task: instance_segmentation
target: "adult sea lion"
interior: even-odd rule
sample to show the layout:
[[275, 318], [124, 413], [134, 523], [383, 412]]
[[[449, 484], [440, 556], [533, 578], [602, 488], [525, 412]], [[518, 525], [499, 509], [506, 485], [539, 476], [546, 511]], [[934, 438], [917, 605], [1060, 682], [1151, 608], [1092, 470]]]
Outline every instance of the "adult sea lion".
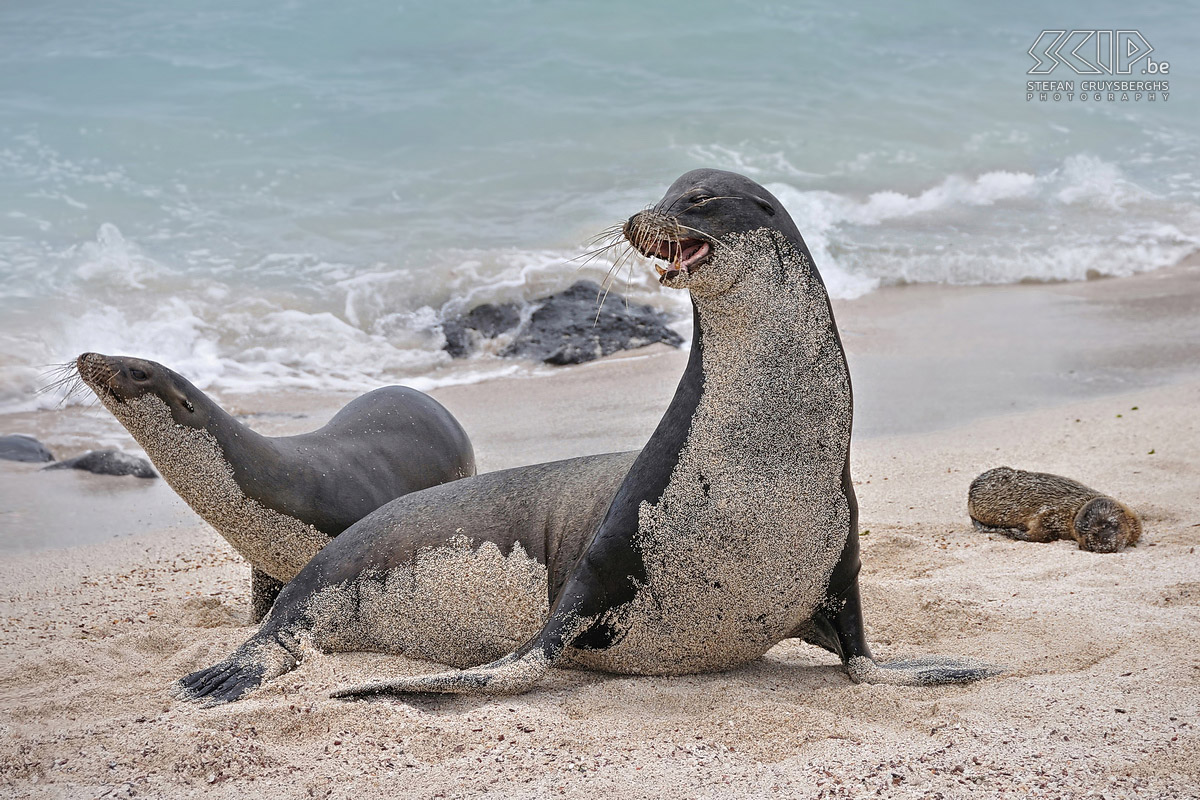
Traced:
[[1080, 549], [1101, 553], [1113, 553], [1137, 543], [1142, 531], [1141, 519], [1133, 510], [1116, 500], [1078, 482], [1058, 475], [999, 467], [980, 474], [970, 485], [968, 496], [968, 512], [977, 529], [998, 532], [1020, 541], [1047, 542], [1063, 539], [1075, 541]]
[[292, 579], [317, 552], [352, 524], [397, 496], [475, 474], [474, 453], [466, 432], [449, 412], [429, 396], [407, 387], [391, 386], [369, 392], [348, 403], [323, 427], [310, 433], [284, 437], [264, 437], [237, 420], [179, 374], [156, 362], [130, 357], [84, 353], [75, 360], [78, 375], [142, 447], [169, 485], [252, 565], [252, 615], [260, 621], [284, 583]]
[[670, 263], [660, 270], [662, 285], [691, 291], [695, 323], [691, 357], [665, 415], [641, 453], [559, 462], [468, 479], [403, 497], [360, 521], [313, 559], [285, 589], [257, 633], [223, 662], [177, 681], [175, 695], [212, 704], [228, 701], [295, 667], [305, 640], [324, 650], [368, 649], [402, 653], [469, 669], [360, 686], [334, 693], [343, 698], [394, 692], [513, 693], [530, 689], [551, 665], [633, 674], [672, 674], [724, 669], [756, 658], [784, 638], [801, 637], [839, 655], [853, 681], [923, 684], [971, 681], [995, 672], [980, 662], [935, 658], [877, 665], [865, 642], [858, 590], [857, 509], [848, 467], [852, 408], [850, 379], [828, 298], [798, 231], [778, 201], [755, 182], [727, 171], [699, 170], [681, 176], [654, 209], [633, 215], [623, 233], [639, 251]]

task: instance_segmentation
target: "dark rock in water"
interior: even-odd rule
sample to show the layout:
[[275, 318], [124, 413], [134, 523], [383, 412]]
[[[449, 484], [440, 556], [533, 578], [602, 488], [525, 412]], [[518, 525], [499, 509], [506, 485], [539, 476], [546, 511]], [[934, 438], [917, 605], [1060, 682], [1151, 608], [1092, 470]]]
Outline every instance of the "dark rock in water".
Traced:
[[158, 477], [150, 462], [143, 458], [112, 449], [91, 451], [80, 456], [62, 461], [43, 468], [44, 470], [77, 469], [88, 471], [96, 474], [120, 476], [129, 475], [150, 479]]
[[591, 281], [580, 281], [563, 292], [543, 298], [527, 323], [521, 325], [518, 306], [485, 304], [444, 325], [447, 342], [446, 349], [455, 357], [467, 356], [472, 348], [471, 330], [482, 338], [492, 338], [500, 333], [516, 329], [513, 340], [500, 355], [526, 358], [557, 365], [582, 363], [616, 352], [662, 342], [678, 348], [683, 339], [666, 325], [666, 316], [648, 305], [632, 304], [627, 306], [623, 297], [610, 292], [597, 315], [598, 298], [602, 293], [601, 287]]
[[682, 337], [665, 325], [665, 315], [649, 306], [633, 304], [626, 306], [625, 298], [610, 292], [598, 314], [598, 299], [602, 293], [601, 287], [590, 281], [580, 281], [565, 291], [545, 299], [503, 354], [523, 357], [558, 365], [583, 363], [622, 350], [633, 349], [657, 342], [663, 342], [677, 347], [682, 344]]
[[38, 463], [54, 461], [54, 457], [48, 449], [34, 437], [23, 434], [0, 435], [0, 459], [22, 462]]
[[446, 341], [445, 349], [455, 358], [466, 357], [474, 348], [474, 341], [470, 331], [474, 331], [480, 337], [489, 339], [517, 327], [520, 322], [520, 308], [516, 303], [498, 304], [485, 303], [456, 319], [443, 323], [443, 331]]

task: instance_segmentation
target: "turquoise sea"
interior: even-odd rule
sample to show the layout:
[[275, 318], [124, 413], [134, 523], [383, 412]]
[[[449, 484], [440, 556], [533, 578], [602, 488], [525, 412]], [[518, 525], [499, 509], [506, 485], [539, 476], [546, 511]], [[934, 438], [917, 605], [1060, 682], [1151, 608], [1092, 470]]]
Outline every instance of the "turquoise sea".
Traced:
[[[231, 2], [45, 0], [0, 5], [0, 411], [53, 405], [55, 396], [32, 397], [43, 367], [89, 349], [160, 359], [207, 388], [368, 388], [387, 382], [469, 380], [509, 367], [489, 355], [448, 370], [438, 325], [442, 316], [485, 300], [531, 299], [584, 277], [602, 279], [606, 265], [572, 263], [596, 232], [654, 201], [683, 170], [709, 165], [744, 172], [774, 191], [794, 215], [834, 296], [849, 298], [902, 282], [985, 284], [1129, 274], [1171, 265], [1200, 248], [1200, 6], [1180, 3], [1036, 3], [544, 2]], [[1155, 98], [1027, 100], [1028, 79], [1085, 80], [1061, 64], [1052, 76], [1031, 76], [1030, 47], [1046, 29], [1136, 30], [1155, 50], [1124, 79], [1167, 79], [1170, 89]], [[685, 298], [660, 291], [644, 267], [618, 277], [617, 289], [683, 317]], [[1147, 60], [1170, 63], [1168, 74], [1141, 75]]]

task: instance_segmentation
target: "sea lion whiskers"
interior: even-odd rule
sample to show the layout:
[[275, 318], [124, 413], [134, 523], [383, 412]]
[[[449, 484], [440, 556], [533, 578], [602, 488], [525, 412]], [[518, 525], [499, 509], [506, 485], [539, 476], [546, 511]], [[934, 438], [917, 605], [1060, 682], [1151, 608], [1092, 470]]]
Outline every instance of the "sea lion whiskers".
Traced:
[[[590, 239], [589, 244], [593, 244], [605, 238], [610, 239], [607, 243], [571, 260], [585, 259], [576, 267], [577, 271], [581, 269], [595, 259], [610, 252], [615, 247], [619, 246], [622, 241], [620, 226], [616, 223]], [[612, 260], [601, 283], [601, 288], [597, 295], [597, 307], [594, 325], [598, 324], [600, 314], [611, 287], [613, 277], [618, 271], [624, 254], [620, 253], [617, 257]]]
[[598, 294], [598, 305], [594, 325], [598, 324], [600, 313], [612, 287], [614, 274], [619, 276], [622, 266], [628, 266], [628, 271], [626, 295], [624, 299], [626, 309], [629, 309], [629, 294], [632, 287], [633, 261], [634, 255], [631, 248], [626, 247], [617, 257], [601, 285], [602, 294]]
[[622, 222], [607, 227], [592, 237], [585, 243], [585, 247], [591, 248], [570, 259], [566, 263], [580, 262], [576, 270], [581, 269], [595, 259], [603, 255], [622, 242], [621, 232]]
[[[591, 246], [606, 240], [608, 241], [569, 260], [581, 262], [576, 267], [577, 271], [582, 269], [594, 260], [608, 254], [615, 248], [623, 244], [624, 240], [622, 231], [623, 223], [617, 223], [609, 226], [588, 240], [587, 245]], [[622, 252], [613, 259], [602, 282], [602, 292], [597, 295], [598, 308], [596, 322], [611, 285], [613, 275], [617, 273], [626, 254]]]
[[82, 382], [76, 369], [74, 362], [65, 362], [60, 364], [44, 365], [41, 374], [42, 380], [47, 383], [35, 390], [36, 394], [41, 395], [61, 389], [75, 382]]
[[[608, 250], [614, 247], [624, 246], [614, 259], [601, 285], [602, 291], [597, 295], [598, 303], [597, 313], [593, 324], [598, 324], [599, 316], [608, 294], [611, 290], [614, 275], [619, 274], [622, 266], [628, 266], [627, 291], [632, 288], [633, 261], [641, 253], [636, 253], [625, 235], [626, 223], [622, 222], [606, 228], [606, 235], [612, 235], [612, 241], [602, 249]], [[629, 305], [629, 299], [626, 295], [625, 302], [627, 309]]]
[[[77, 362], [73, 360], [59, 364], [49, 365], [42, 372], [43, 379], [50, 382], [36, 390], [35, 395], [43, 395], [61, 392], [57, 405], [61, 407], [73, 398], [85, 391], [87, 387]], [[97, 398], [92, 397], [87, 400], [89, 405], [97, 403]]]
[[[626, 222], [622, 221], [608, 226], [587, 240], [585, 247], [590, 248], [568, 260], [567, 263], [577, 262], [576, 271], [580, 270], [601, 257], [610, 261], [596, 297], [597, 306], [594, 324], [598, 324], [600, 314], [613, 285], [616, 276], [620, 274], [623, 268], [628, 267], [627, 280], [627, 291], [632, 288], [633, 261], [642, 254], [636, 252], [624, 234]], [[629, 298], [625, 297], [625, 305], [629, 306]], [[647, 205], [646, 212], [651, 209]]]

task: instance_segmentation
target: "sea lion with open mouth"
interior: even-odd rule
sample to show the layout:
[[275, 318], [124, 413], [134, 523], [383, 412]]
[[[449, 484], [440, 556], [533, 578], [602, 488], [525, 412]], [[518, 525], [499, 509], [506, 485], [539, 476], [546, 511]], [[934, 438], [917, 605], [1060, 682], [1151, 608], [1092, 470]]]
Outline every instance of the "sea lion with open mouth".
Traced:
[[172, 488], [252, 565], [252, 617], [260, 621], [282, 587], [331, 539], [377, 508], [401, 495], [475, 474], [474, 453], [467, 434], [450, 412], [424, 393], [396, 385], [375, 390], [352, 400], [319, 430], [295, 436], [267, 437], [252, 431], [179, 374], [156, 362], [130, 357], [84, 353], [73, 363], [79, 377], [139, 443]]
[[826, 292], [797, 229], [778, 201], [759, 185], [734, 173], [698, 169], [679, 178], [655, 207], [630, 218], [623, 235], [639, 251], [670, 263], [660, 270], [662, 285], [691, 292], [695, 325], [690, 359], [665, 415], [641, 453], [542, 465], [460, 481], [400, 498], [356, 524], [321, 553], [285, 588], [260, 630], [225, 661], [177, 681], [176, 697], [213, 704], [228, 701], [295, 667], [305, 640], [324, 650], [368, 649], [395, 652], [469, 668], [342, 689], [334, 697], [351, 698], [388, 693], [515, 693], [531, 689], [551, 666], [566, 666], [629, 674], [675, 674], [726, 669], [757, 658], [782, 639], [800, 637], [836, 653], [854, 681], [915, 685], [972, 681], [996, 673], [979, 662], [936, 657], [878, 665], [865, 642], [858, 588], [857, 508], [848, 466], [852, 411], [850, 376]]

